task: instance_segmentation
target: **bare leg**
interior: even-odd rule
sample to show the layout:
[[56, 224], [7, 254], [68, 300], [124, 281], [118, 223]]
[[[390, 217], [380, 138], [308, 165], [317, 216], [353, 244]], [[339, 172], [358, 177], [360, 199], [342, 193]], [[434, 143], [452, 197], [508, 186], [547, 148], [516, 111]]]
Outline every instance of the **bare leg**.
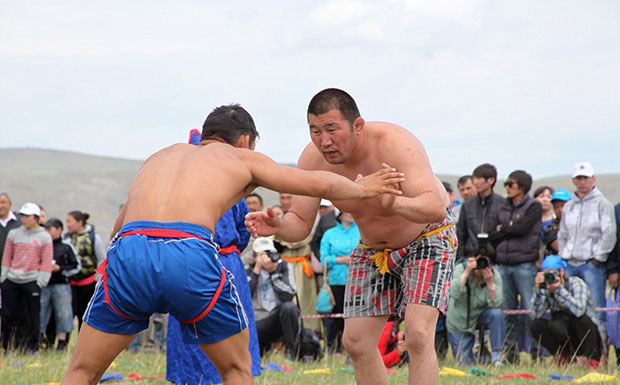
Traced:
[[434, 385], [439, 384], [439, 372], [434, 342], [434, 338], [439, 311], [431, 306], [416, 304], [407, 304], [405, 316], [406, 332], [405, 330], [407, 349], [410, 357], [409, 372], [409, 385], [417, 384]]
[[389, 316], [387, 316], [351, 318], [345, 319], [345, 325], [344, 334], [342, 340], [343, 344], [353, 361], [356, 381], [357, 385], [390, 385], [384, 364], [378, 349], [379, 339], [385, 324]]
[[252, 362], [248, 347], [249, 345], [249, 331], [247, 327], [242, 332], [218, 342], [211, 344], [204, 344], [199, 346], [209, 358], [217, 369], [222, 379], [224, 385], [236, 385], [253, 384], [252, 371]]
[[64, 379], [61, 384], [64, 385], [72, 385], [97, 384], [104, 373], [111, 363], [132, 340], [135, 336], [135, 334], [128, 335], [114, 334], [103, 332], [91, 327], [87, 324], [83, 323], [79, 335], [75, 351]]

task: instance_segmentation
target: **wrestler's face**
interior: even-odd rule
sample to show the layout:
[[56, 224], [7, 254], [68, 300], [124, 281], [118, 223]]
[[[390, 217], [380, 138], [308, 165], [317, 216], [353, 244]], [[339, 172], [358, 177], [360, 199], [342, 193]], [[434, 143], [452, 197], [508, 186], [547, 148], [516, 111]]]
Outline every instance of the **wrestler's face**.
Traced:
[[359, 135], [364, 124], [363, 118], [358, 118], [351, 124], [343, 116], [341, 112], [337, 109], [331, 109], [327, 113], [318, 115], [308, 114], [308, 120], [312, 142], [321, 153], [327, 162], [331, 164], [343, 164], [349, 159], [354, 149]]

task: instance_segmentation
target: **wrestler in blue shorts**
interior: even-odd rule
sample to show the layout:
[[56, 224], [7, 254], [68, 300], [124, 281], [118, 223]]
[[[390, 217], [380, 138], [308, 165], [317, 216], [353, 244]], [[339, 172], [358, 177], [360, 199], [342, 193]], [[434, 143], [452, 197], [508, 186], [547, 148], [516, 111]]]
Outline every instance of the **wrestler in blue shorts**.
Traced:
[[150, 316], [155, 312], [173, 314], [181, 323], [183, 339], [186, 343], [209, 344], [217, 342], [239, 333], [247, 327], [247, 320], [231, 274], [222, 266], [217, 253], [218, 247], [212, 240], [212, 233], [205, 228], [194, 224], [179, 222], [165, 223], [142, 221], [135, 221], [124, 225], [109, 248], [106, 261], [100, 266], [99, 271], [103, 276], [85, 313], [84, 320], [89, 326], [104, 332], [118, 334], [134, 334], [148, 328]]

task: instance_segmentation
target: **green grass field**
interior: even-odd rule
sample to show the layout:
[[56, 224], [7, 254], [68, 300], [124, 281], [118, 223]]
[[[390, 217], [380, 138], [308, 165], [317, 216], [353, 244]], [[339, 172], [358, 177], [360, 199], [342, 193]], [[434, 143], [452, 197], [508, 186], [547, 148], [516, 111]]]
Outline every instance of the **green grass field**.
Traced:
[[[277, 353], [265, 358], [263, 365], [270, 362], [288, 366], [293, 369], [290, 373], [284, 372], [265, 371], [262, 376], [255, 378], [255, 384], [274, 385], [316, 384], [327, 385], [342, 385], [355, 384], [351, 368], [344, 356], [326, 356], [321, 361], [309, 364], [287, 361], [283, 355]], [[0, 385], [27, 384], [51, 384], [60, 382], [67, 366], [73, 346], [66, 354], [44, 351], [33, 357], [16, 355], [5, 357], [0, 361]], [[533, 364], [524, 356], [523, 363], [517, 366], [507, 365], [496, 370], [483, 366], [479, 367], [500, 376], [519, 373], [526, 373], [537, 375], [537, 379], [512, 379], [499, 382], [491, 377], [472, 376], [470, 367], [454, 366], [451, 358], [439, 363], [441, 367], [457, 368], [468, 373], [468, 377], [441, 377], [440, 384], [552, 384], [571, 383], [565, 380], [559, 381], [550, 379], [547, 374], [557, 374], [568, 375], [578, 378], [591, 371], [573, 366], [561, 369], [555, 366], [550, 357], [538, 364]], [[123, 374], [124, 381], [105, 382], [109, 384], [169, 384], [164, 378], [147, 378], [165, 373], [166, 361], [165, 353], [154, 352], [146, 353], [123, 352], [116, 360], [114, 364], [106, 373]], [[389, 376], [391, 384], [407, 384], [407, 368], [395, 368]], [[307, 370], [329, 368], [330, 374], [303, 374]], [[599, 373], [615, 375], [617, 371], [615, 364], [605, 369], [600, 369]], [[126, 379], [132, 372], [141, 376], [145, 379], [138, 381]], [[609, 361], [616, 363], [613, 353]], [[17, 361], [22, 366], [14, 366]]]

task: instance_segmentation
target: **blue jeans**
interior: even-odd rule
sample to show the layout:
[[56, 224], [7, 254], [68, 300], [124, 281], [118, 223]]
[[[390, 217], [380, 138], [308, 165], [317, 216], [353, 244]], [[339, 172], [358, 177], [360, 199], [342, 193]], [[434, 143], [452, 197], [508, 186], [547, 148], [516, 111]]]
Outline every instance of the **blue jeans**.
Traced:
[[[479, 317], [477, 323], [477, 327], [484, 326], [489, 329], [492, 349], [492, 362], [499, 360], [501, 351], [505, 336], [506, 326], [504, 314], [500, 308], [487, 308]], [[475, 363], [475, 359], [472, 350], [474, 343], [474, 335], [469, 333], [462, 333], [448, 330], [448, 338], [456, 362], [467, 365], [471, 365]]]
[[[592, 262], [588, 262], [579, 266], [568, 265], [565, 270], [567, 275], [578, 277], [585, 281], [590, 290], [592, 296], [596, 307], [606, 307], [606, 299], [605, 295], [606, 281], [605, 267], [601, 263], [597, 268]], [[606, 326], [606, 312], [597, 312], [597, 315], [603, 327]]]
[[41, 304], [40, 315], [40, 332], [45, 333], [51, 314], [52, 307], [55, 315], [56, 329], [56, 333], [67, 333], [71, 332], [73, 326], [72, 293], [70, 285], [68, 284], [53, 284], [41, 289], [41, 295], [40, 300]]
[[[537, 269], [534, 262], [528, 262], [515, 265], [502, 265], [499, 267], [503, 283], [504, 302], [503, 307], [505, 310], [532, 309], [531, 302], [534, 290], [535, 280]], [[519, 322], [517, 315], [508, 315], [506, 318], [506, 330], [507, 334], [506, 343], [506, 350], [512, 354], [518, 353], [517, 344], [520, 335], [529, 335], [529, 317], [522, 318], [523, 322]]]

